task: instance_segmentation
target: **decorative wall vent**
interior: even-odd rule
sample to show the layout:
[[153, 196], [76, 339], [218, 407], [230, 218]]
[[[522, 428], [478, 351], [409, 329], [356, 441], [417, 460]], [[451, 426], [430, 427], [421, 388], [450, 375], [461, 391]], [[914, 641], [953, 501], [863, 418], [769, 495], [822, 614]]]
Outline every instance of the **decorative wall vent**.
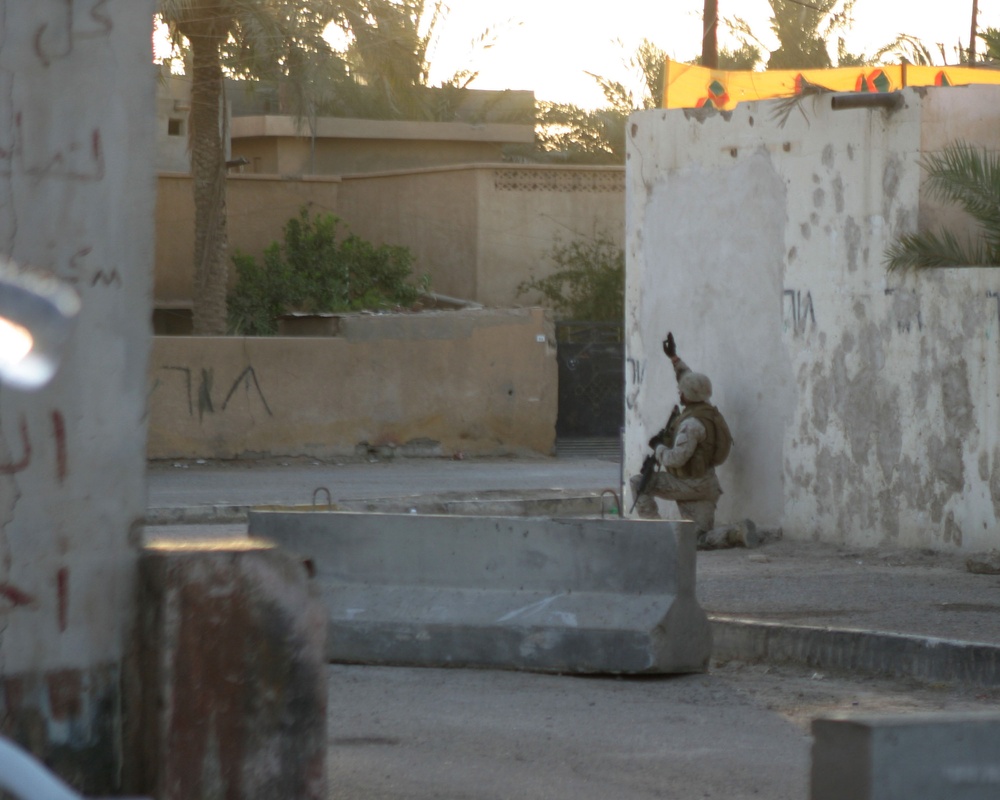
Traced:
[[624, 171], [577, 171], [521, 168], [495, 169], [494, 176], [494, 187], [499, 191], [544, 191], [567, 192], [624, 193], [625, 181]]

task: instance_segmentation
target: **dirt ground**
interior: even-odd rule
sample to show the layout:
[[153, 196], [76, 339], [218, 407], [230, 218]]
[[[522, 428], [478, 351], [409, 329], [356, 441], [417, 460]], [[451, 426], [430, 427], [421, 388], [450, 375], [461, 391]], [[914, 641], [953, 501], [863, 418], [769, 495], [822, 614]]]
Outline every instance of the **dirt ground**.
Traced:
[[882, 678], [821, 671], [790, 665], [749, 664], [733, 661], [712, 663], [710, 674], [729, 683], [739, 695], [753, 705], [779, 714], [808, 734], [812, 718], [839, 712], [893, 714], [897, 713], [945, 711], [994, 711], [1000, 708], [1000, 687], [974, 687], [957, 684], [928, 684], [909, 679]]

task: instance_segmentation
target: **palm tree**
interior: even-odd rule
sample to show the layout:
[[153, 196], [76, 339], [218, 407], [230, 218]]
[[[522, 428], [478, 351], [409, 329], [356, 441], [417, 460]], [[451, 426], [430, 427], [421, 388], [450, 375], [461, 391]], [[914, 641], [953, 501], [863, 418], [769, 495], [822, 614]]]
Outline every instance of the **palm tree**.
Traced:
[[1000, 155], [959, 141], [950, 145], [940, 152], [925, 157], [922, 163], [927, 173], [926, 185], [931, 195], [962, 207], [980, 225], [980, 237], [961, 242], [952, 231], [928, 232], [903, 235], [885, 251], [885, 262], [888, 270], [956, 266], [1000, 266]]
[[192, 107], [190, 121], [190, 143], [195, 212], [193, 330], [196, 335], [223, 335], [226, 330], [226, 296], [228, 264], [226, 210], [225, 118], [223, 98], [223, 59], [241, 71], [258, 77], [279, 74], [296, 87], [309, 87], [308, 74], [331, 49], [321, 35], [328, 24], [339, 17], [343, 3], [332, 0], [159, 0], [158, 12], [175, 42], [188, 40], [192, 65]]

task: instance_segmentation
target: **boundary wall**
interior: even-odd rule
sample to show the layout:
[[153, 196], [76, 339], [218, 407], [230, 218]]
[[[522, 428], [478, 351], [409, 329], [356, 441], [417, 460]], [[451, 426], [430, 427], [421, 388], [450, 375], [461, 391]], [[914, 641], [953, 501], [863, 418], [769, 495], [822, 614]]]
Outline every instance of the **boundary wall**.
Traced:
[[557, 405], [557, 366], [553, 328], [542, 309], [472, 310], [411, 314], [347, 315], [341, 318], [337, 337], [155, 337], [149, 379], [149, 459], [190, 458], [223, 459], [268, 456], [308, 456], [321, 458], [378, 453], [419, 456], [551, 454], [554, 448]]
[[[550, 256], [555, 245], [601, 234], [621, 243], [624, 238], [624, 170], [620, 167], [576, 167], [503, 164], [429, 168], [337, 177], [297, 177], [230, 175], [227, 198], [230, 252], [242, 251], [259, 258], [269, 243], [281, 240], [284, 224], [304, 206], [340, 217], [349, 230], [377, 244], [403, 245], [415, 254], [414, 275], [429, 275], [433, 292], [502, 308], [537, 303], [539, 296], [518, 294], [517, 286], [525, 280], [548, 276], [556, 267]], [[189, 175], [161, 174], [158, 181], [156, 245], [155, 300], [157, 308], [190, 308], [193, 276], [193, 205]]]
[[1000, 90], [995, 87], [904, 90], [902, 107], [835, 109], [832, 94], [804, 100], [787, 115], [780, 101], [741, 104], [733, 111], [645, 111], [630, 117], [628, 162], [625, 475], [638, 472], [649, 435], [661, 426], [677, 395], [672, 370], [659, 348], [668, 329], [674, 332], [685, 361], [714, 380], [715, 400], [730, 421], [736, 448], [719, 473], [724, 490], [717, 521], [751, 518], [766, 526], [780, 526], [788, 537], [859, 546], [891, 545], [974, 552], [1000, 547], [1000, 269], [941, 269], [905, 275], [885, 271], [884, 249], [897, 236], [944, 216], [921, 188], [920, 156], [959, 138], [995, 149]]

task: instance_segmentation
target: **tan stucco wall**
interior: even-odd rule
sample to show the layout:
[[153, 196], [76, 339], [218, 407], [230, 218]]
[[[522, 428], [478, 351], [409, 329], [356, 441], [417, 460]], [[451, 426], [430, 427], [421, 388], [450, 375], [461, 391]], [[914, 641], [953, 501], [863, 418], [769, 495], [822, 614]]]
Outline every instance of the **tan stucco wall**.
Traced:
[[463, 311], [400, 315], [361, 315], [344, 317], [338, 338], [258, 338], [156, 337], [150, 370], [148, 457], [153, 458], [234, 458], [256, 456], [308, 456], [320, 458], [353, 455], [363, 442], [373, 446], [393, 445], [448, 455], [552, 454], [557, 406], [557, 369], [551, 325], [540, 309]]
[[[414, 275], [429, 274], [434, 292], [498, 307], [537, 304], [538, 296], [518, 296], [517, 285], [530, 277], [545, 277], [556, 268], [550, 257], [555, 245], [602, 233], [623, 242], [625, 210], [623, 168], [596, 168], [489, 165], [412, 170], [330, 178], [285, 178], [232, 174], [228, 180], [229, 251], [240, 250], [259, 258], [266, 246], [282, 237], [283, 225], [306, 203], [315, 211], [336, 214], [355, 233], [377, 244], [405, 245], [414, 254]], [[161, 175], [158, 182], [155, 299], [158, 306], [184, 306], [191, 298], [194, 219], [190, 177], [183, 175]]]
[[489, 305], [511, 305], [540, 302], [537, 294], [518, 295], [517, 286], [526, 279], [547, 277], [557, 268], [550, 255], [556, 245], [603, 235], [618, 243], [624, 242], [625, 220], [624, 169], [619, 167], [593, 168], [569, 167], [528, 167], [511, 165], [479, 172], [479, 225], [477, 229], [477, 301]]
[[234, 116], [231, 126], [231, 146], [234, 157], [244, 155], [252, 160], [246, 171], [275, 173], [288, 176], [303, 175], [343, 175], [362, 172], [425, 168], [448, 165], [497, 162], [502, 160], [503, 148], [510, 144], [530, 145], [535, 138], [532, 124], [445, 122], [427, 122], [341, 118], [319, 118], [313, 130], [307, 123], [286, 115]]
[[317, 139], [314, 143], [308, 138], [277, 138], [263, 137], [233, 139], [233, 157], [245, 156], [251, 160], [245, 171], [257, 173], [274, 173], [286, 176], [311, 175], [339, 175], [398, 169], [420, 168], [469, 163], [498, 162], [503, 158], [503, 143], [480, 142], [372, 141], [365, 139]]
[[[231, 175], [227, 184], [227, 200], [230, 252], [243, 251], [259, 258], [270, 242], [283, 239], [282, 231], [287, 220], [297, 214], [302, 205], [308, 204], [315, 212], [336, 213], [339, 179], [330, 177], [289, 180], [267, 177]], [[176, 174], [168, 175], [160, 174], [158, 181], [156, 216], [155, 287], [154, 294], [156, 305], [165, 306], [190, 304], [193, 278], [194, 223], [191, 176]], [[236, 278], [230, 263], [230, 283]]]
[[374, 242], [404, 245], [410, 249], [415, 258], [414, 273], [431, 275], [431, 290], [447, 295], [472, 300], [479, 299], [476, 281], [478, 206], [477, 171], [470, 168], [411, 171], [344, 178], [339, 195], [339, 213], [357, 234]]

